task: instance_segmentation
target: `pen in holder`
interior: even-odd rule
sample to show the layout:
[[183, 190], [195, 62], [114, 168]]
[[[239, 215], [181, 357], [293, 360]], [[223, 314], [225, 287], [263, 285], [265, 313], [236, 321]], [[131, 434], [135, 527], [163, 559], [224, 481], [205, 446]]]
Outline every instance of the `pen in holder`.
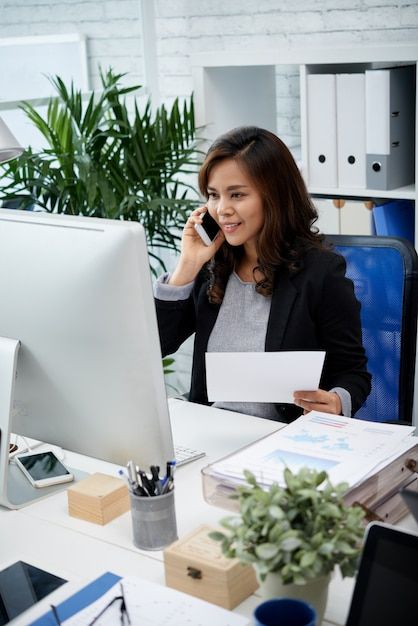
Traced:
[[178, 539], [175, 509], [174, 486], [172, 468], [165, 478], [160, 480], [154, 466], [151, 468], [152, 478], [148, 478], [144, 471], [138, 470], [136, 482], [132, 483], [131, 477], [133, 473], [128, 464], [128, 473], [130, 473], [130, 492], [133, 536], [134, 545], [138, 548], [146, 550], [160, 550]]

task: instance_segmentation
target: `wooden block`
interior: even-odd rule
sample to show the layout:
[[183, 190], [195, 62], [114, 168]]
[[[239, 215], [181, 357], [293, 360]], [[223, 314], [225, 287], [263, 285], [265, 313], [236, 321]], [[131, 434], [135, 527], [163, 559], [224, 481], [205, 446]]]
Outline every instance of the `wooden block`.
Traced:
[[87, 478], [74, 484], [67, 489], [68, 501], [68, 509], [69, 515], [95, 523], [103, 525], [122, 514], [130, 509], [130, 502], [128, 489], [124, 481], [118, 478], [100, 473], [95, 473]]
[[181, 539], [170, 545], [164, 552], [165, 573], [166, 585], [231, 610], [255, 591], [258, 587], [255, 572], [252, 566], [242, 564], [236, 559], [228, 559], [222, 555], [220, 545], [208, 537], [208, 533], [214, 529], [207, 525], [203, 525]]

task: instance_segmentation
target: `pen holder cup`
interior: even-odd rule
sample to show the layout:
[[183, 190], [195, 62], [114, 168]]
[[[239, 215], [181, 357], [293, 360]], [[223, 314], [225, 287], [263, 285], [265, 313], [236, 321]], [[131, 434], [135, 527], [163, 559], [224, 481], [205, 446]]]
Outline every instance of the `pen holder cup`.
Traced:
[[163, 495], [148, 497], [140, 496], [130, 493], [133, 531], [133, 542], [136, 547], [145, 550], [158, 550], [162, 549], [178, 539], [175, 509], [174, 490]]

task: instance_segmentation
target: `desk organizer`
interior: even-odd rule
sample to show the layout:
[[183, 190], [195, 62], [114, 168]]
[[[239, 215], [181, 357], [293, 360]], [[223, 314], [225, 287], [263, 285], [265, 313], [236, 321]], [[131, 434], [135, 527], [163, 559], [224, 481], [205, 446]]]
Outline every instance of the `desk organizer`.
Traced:
[[[409, 508], [399, 493], [403, 486], [418, 492], [418, 446], [417, 444], [381, 469], [369, 475], [363, 482], [347, 491], [344, 497], [346, 505], [360, 505], [365, 512], [365, 521], [382, 521], [393, 524], [397, 522], [409, 513]], [[239, 514], [239, 504], [237, 499], [230, 499], [236, 492], [236, 483], [232, 480], [220, 479], [216, 469], [216, 463], [202, 468], [203, 493], [205, 501], [213, 505]]]
[[133, 541], [135, 546], [140, 549], [147, 550], [160, 550], [172, 543], [178, 538], [175, 508], [174, 489], [164, 494], [151, 497], [138, 496], [132, 493], [130, 495], [133, 533]]
[[255, 572], [252, 566], [242, 564], [236, 559], [228, 559], [222, 555], [220, 545], [208, 537], [208, 533], [214, 529], [207, 525], [203, 525], [173, 544], [164, 551], [165, 577], [168, 586], [218, 605], [227, 609], [232, 609], [254, 592], [258, 587]]
[[83, 480], [76, 483], [67, 489], [68, 500], [68, 515], [101, 525], [105, 525], [112, 520], [130, 509], [129, 493], [125, 482], [118, 478], [100, 473], [96, 473]]

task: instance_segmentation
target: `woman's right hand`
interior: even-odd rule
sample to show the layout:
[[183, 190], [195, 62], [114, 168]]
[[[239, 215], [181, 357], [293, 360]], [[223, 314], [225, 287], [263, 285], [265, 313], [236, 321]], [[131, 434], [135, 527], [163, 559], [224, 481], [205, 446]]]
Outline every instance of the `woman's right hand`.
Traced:
[[215, 239], [210, 246], [205, 245], [197, 232], [196, 233], [195, 224], [201, 224], [203, 215], [207, 210], [207, 206], [202, 206], [192, 212], [187, 221], [183, 230], [181, 245], [181, 252], [178, 263], [169, 281], [169, 284], [176, 285], [184, 285], [193, 281], [196, 277], [203, 265], [209, 261], [215, 254], [222, 244], [225, 239], [221, 229]]

